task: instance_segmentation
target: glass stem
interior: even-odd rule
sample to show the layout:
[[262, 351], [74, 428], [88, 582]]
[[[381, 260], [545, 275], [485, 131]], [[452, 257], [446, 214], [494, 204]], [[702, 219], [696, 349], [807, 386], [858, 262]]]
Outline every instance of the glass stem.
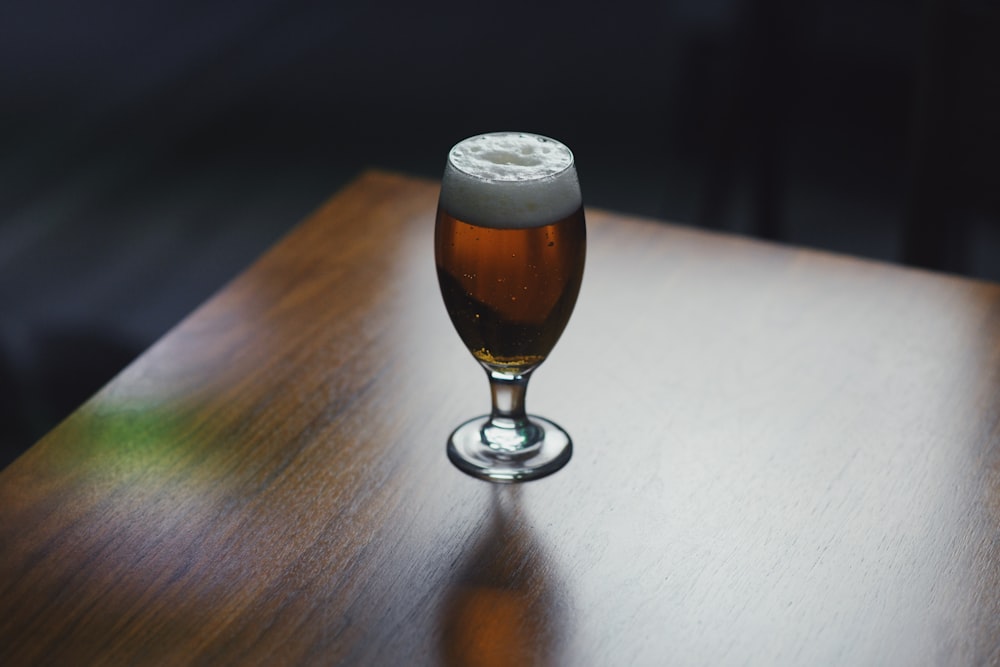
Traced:
[[487, 371], [491, 388], [492, 406], [490, 417], [482, 430], [483, 442], [495, 450], [511, 454], [515, 454], [529, 450], [541, 440], [541, 429], [529, 420], [525, 408], [525, 398], [530, 372], [514, 376]]

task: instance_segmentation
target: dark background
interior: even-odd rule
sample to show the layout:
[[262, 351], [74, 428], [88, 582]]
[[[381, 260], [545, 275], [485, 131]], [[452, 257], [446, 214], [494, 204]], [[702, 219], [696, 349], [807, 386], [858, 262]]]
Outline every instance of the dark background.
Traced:
[[6, 0], [0, 11], [0, 466], [28, 446], [309, 212], [368, 165], [438, 178], [449, 146], [468, 135], [499, 129], [522, 129], [558, 137], [575, 150], [588, 205], [994, 280], [1000, 279], [997, 171], [1000, 13], [993, 1], [813, 0], [685, 0], [605, 3], [335, 3], [314, 1]]

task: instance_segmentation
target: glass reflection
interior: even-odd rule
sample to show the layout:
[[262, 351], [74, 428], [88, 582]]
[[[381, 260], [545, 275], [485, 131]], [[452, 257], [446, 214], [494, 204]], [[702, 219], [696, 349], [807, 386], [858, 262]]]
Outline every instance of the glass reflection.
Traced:
[[451, 666], [472, 666], [547, 665], [556, 662], [564, 632], [568, 606], [554, 571], [552, 562], [531, 530], [519, 497], [520, 487], [494, 487], [490, 514], [474, 547], [462, 556], [456, 576], [443, 604], [441, 620], [441, 654], [444, 664]]

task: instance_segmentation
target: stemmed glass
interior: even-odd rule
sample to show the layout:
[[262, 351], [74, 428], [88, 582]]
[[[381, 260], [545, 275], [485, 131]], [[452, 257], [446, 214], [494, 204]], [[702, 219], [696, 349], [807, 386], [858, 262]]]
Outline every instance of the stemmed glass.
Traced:
[[545, 360], [563, 331], [575, 305], [583, 274], [586, 250], [586, 227], [579, 183], [572, 152], [558, 141], [530, 133], [503, 132], [479, 135], [462, 141], [450, 150], [443, 178], [435, 229], [435, 256], [440, 287], [447, 311], [464, 344], [487, 372], [492, 396], [492, 413], [463, 423], [451, 434], [447, 449], [450, 460], [467, 474], [497, 482], [514, 482], [540, 478], [562, 468], [571, 458], [572, 444], [567, 432], [551, 421], [525, 412], [525, 393], [531, 373]]

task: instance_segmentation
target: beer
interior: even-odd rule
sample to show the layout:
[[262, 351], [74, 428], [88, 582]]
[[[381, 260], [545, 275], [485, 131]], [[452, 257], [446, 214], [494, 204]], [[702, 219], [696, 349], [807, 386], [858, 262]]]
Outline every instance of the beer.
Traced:
[[568, 322], [580, 288], [585, 260], [586, 230], [580, 191], [571, 153], [563, 144], [536, 135], [507, 133], [479, 136], [456, 145], [448, 158], [437, 216], [435, 238], [436, 263], [442, 295], [452, 322], [469, 351], [488, 369], [508, 375], [520, 375], [541, 363], [550, 352]]
[[543, 226], [518, 229], [496, 228], [470, 224], [455, 218], [442, 208], [438, 212], [436, 235], [437, 270], [443, 298], [452, 321], [464, 343], [478, 360], [494, 370], [512, 374], [519, 374], [541, 363], [556, 343], [568, 321], [576, 300], [582, 277], [585, 252], [585, 226], [582, 208], [567, 218]]

